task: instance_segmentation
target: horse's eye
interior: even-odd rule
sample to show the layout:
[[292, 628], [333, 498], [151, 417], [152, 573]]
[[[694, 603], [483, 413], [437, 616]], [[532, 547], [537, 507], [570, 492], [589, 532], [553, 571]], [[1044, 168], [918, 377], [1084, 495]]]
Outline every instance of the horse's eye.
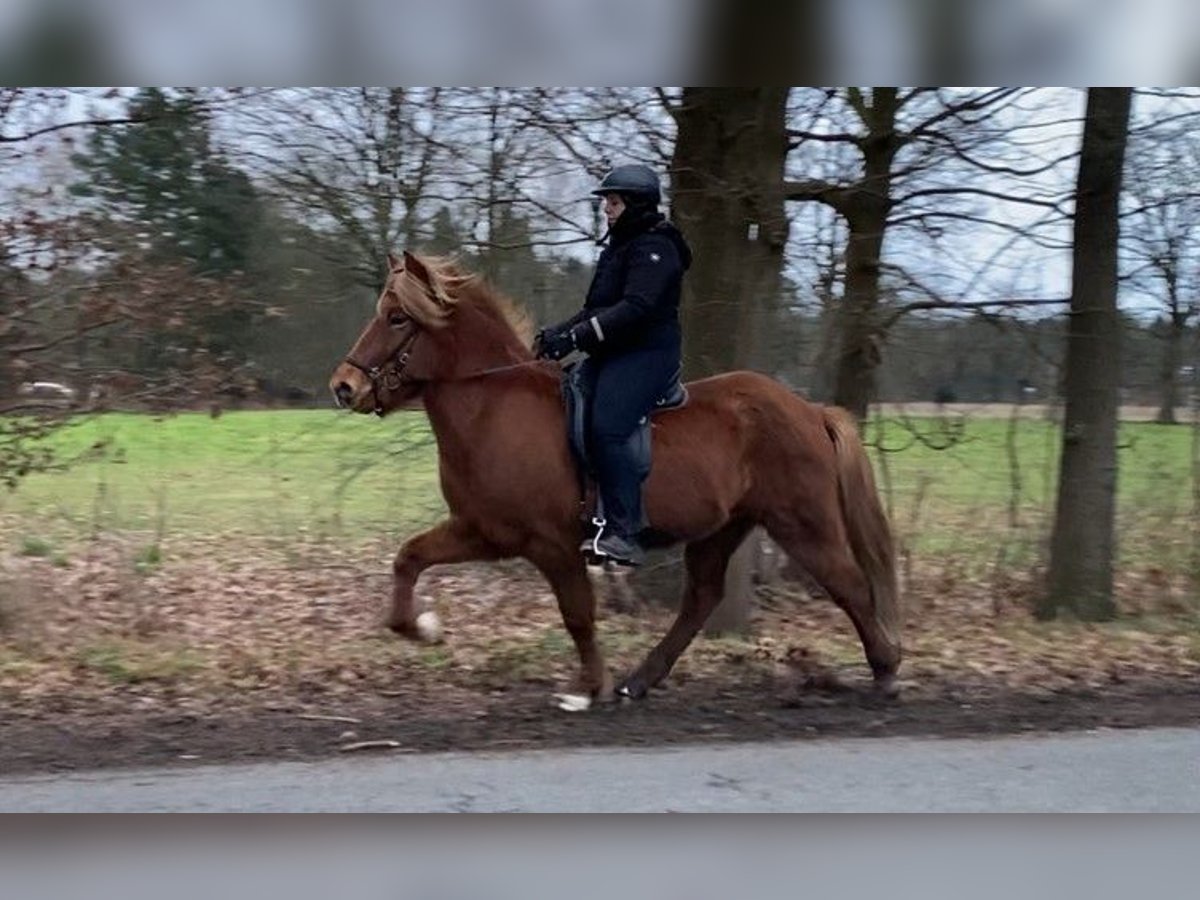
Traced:
[[392, 313], [388, 319], [389, 325], [392, 327], [401, 327], [408, 321], [405, 315], [398, 313]]

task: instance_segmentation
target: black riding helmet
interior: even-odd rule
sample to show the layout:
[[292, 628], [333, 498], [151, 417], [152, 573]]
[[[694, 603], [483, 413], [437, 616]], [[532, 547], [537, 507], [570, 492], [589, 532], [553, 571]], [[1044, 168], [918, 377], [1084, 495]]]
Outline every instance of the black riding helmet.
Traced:
[[616, 193], [629, 198], [634, 198], [642, 203], [657, 205], [661, 202], [661, 189], [659, 177], [650, 167], [639, 164], [626, 164], [615, 167], [607, 173], [597, 188], [590, 193], [600, 196], [610, 193]]

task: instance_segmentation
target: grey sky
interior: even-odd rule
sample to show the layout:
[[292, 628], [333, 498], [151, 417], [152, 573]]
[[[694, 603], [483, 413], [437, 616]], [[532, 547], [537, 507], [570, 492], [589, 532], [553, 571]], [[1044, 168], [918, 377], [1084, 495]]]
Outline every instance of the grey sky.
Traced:
[[[1050, 298], [1067, 296], [1070, 291], [1070, 222], [1065, 220], [1043, 233], [1061, 245], [1050, 250], [986, 224], [947, 222], [945, 232], [936, 243], [911, 235], [891, 234], [885, 249], [885, 261], [905, 268], [923, 284], [946, 297], [979, 300], [1012, 297]], [[587, 231], [593, 225], [592, 210], [585, 197], [592, 177], [578, 160], [564, 158], [523, 183], [523, 189]], [[1040, 152], [1048, 156], [1072, 154], [1078, 146], [1084, 92], [1076, 90], [1046, 91], [1034, 95], [1047, 106], [1037, 111], [1040, 121], [1049, 122], [1035, 130]], [[54, 187], [60, 201], [73, 174], [64, 150], [54, 140], [39, 142], [46, 152], [20, 166], [6, 166], [0, 184], [23, 185], [26, 189]], [[816, 263], [811, 244], [814, 211], [812, 205], [790, 204], [789, 212], [794, 222], [788, 272], [805, 293], [815, 279]], [[1017, 226], [1028, 226], [1046, 214], [1044, 210], [1013, 203], [980, 201], [979, 214]], [[1076, 172], [1073, 161], [1020, 185], [1021, 192], [1039, 189], [1046, 196], [1068, 193]], [[793, 176], [837, 176], [837, 164], [823, 170], [817, 158], [799, 151], [792, 160]], [[614, 132], [603, 141], [603, 152], [617, 162], [642, 155], [634, 141], [620, 141]], [[1166, 103], [1139, 96], [1134, 112], [1141, 123], [1152, 122], [1164, 114]], [[97, 95], [96, 91], [78, 95], [62, 114], [81, 115]], [[597, 251], [585, 241], [564, 250], [590, 262]], [[1128, 309], [1154, 305], [1127, 288], [1122, 301]], [[236, 118], [225, 129], [231, 144], [239, 141]], [[1012, 123], [1020, 123], [1025, 112], [1018, 110], [1005, 114]], [[475, 173], [486, 172], [486, 165], [479, 160], [469, 163]], [[829, 122], [828, 127], [839, 131], [845, 123]], [[292, 102], [304, 104], [304, 94], [300, 91]], [[996, 190], [1013, 189], [997, 181]], [[13, 205], [11, 196], [0, 208]], [[465, 153], [477, 152], [480, 148], [468, 147]], [[570, 235], [560, 230], [555, 239]]]

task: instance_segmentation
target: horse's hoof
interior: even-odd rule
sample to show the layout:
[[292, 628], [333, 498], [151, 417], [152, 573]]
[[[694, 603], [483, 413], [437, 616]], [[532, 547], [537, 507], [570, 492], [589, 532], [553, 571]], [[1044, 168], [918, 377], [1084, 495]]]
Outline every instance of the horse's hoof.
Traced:
[[630, 678], [615, 690], [618, 698], [624, 701], [641, 700], [647, 695], [648, 689], [644, 683], [635, 678]]
[[434, 644], [441, 643], [444, 639], [443, 629], [439, 617], [433, 611], [427, 611], [418, 615], [415, 620], [399, 621], [389, 620], [386, 624], [391, 631], [399, 636], [415, 642], [426, 644]]
[[592, 704], [592, 698], [584, 694], [576, 694], [563, 693], [554, 695], [555, 702], [558, 709], [568, 712], [584, 712], [589, 710]]
[[874, 682], [874, 692], [876, 696], [886, 700], [894, 700], [898, 698], [900, 694], [900, 685], [895, 675], [884, 675], [876, 678]]

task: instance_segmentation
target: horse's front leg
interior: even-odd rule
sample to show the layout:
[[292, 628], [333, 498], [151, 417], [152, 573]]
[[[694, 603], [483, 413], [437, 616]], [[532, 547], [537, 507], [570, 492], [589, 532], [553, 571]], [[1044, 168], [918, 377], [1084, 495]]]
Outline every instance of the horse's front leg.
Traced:
[[440, 639], [441, 627], [435, 613], [420, 611], [414, 597], [415, 584], [423, 571], [433, 565], [496, 559], [501, 555], [468, 524], [458, 519], [451, 518], [410, 539], [403, 544], [394, 559], [392, 607], [386, 623], [390, 629], [406, 637], [433, 643]]
[[556, 596], [564, 624], [576, 647], [580, 662], [580, 672], [571, 690], [580, 692], [584, 698], [606, 701], [613, 699], [613, 682], [596, 638], [595, 627], [596, 600], [593, 588], [581, 557], [572, 553], [549, 564], [542, 562], [539, 567], [547, 578]]

